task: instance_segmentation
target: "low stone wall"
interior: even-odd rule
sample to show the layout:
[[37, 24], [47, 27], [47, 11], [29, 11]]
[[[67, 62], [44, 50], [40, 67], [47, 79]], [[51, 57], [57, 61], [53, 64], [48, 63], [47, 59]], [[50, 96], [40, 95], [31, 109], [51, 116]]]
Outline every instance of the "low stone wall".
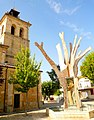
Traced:
[[90, 118], [94, 118], [94, 109], [90, 111], [80, 111], [76, 110], [78, 111], [74, 110], [76, 111], [72, 110], [67, 111], [69, 110], [57, 112], [55, 112], [52, 110], [48, 108], [46, 109], [46, 113], [50, 118], [52, 120], [89, 120]]

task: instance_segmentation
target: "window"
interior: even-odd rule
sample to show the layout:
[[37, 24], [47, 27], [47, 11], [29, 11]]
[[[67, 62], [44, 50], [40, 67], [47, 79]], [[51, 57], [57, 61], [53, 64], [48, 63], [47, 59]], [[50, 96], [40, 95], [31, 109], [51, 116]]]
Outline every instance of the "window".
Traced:
[[20, 28], [19, 36], [22, 37], [23, 37], [23, 30], [24, 32], [23, 28]]
[[15, 33], [15, 26], [13, 24], [11, 27], [11, 34], [14, 35]]
[[4, 24], [2, 27], [1, 36], [3, 34], [4, 30]]

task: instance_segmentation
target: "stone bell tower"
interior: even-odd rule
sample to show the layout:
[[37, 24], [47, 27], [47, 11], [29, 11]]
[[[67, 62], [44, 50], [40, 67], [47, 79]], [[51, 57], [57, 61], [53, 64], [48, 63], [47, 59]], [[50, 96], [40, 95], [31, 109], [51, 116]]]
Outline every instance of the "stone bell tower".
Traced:
[[[3, 56], [2, 60], [4, 61], [2, 62], [8, 62], [8, 64], [13, 65], [15, 64], [15, 60], [14, 56], [20, 51], [22, 45], [24, 47], [29, 47], [29, 41], [28, 36], [29, 28], [31, 25], [30, 23], [20, 19], [19, 16], [20, 12], [14, 9], [11, 9], [9, 12], [5, 13], [1, 20], [0, 21], [0, 29], [1, 27], [0, 34], [0, 44], [3, 46], [4, 50], [3, 55], [1, 56]], [[6, 53], [6, 58], [5, 56]]]

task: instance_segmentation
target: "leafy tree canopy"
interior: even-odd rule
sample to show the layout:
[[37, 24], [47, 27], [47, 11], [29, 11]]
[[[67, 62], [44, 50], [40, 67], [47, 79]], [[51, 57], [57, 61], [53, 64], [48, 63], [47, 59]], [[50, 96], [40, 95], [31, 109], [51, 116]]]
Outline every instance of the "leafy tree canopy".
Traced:
[[16, 62], [14, 74], [10, 76], [12, 77], [10, 78], [9, 83], [17, 84], [15, 86], [15, 88], [16, 90], [22, 92], [27, 93], [30, 88], [34, 87], [38, 84], [40, 73], [39, 69], [40, 70], [41, 63], [37, 63], [35, 59], [35, 55], [32, 57], [30, 57], [30, 52], [28, 48], [24, 49], [23, 47], [21, 50], [21, 52], [19, 52], [15, 58], [16, 58]]
[[94, 51], [93, 51], [87, 55], [82, 63], [82, 65], [80, 67], [81, 72], [82, 76], [87, 77], [94, 83]]
[[53, 92], [52, 85], [52, 81], [44, 81], [42, 84], [42, 94], [45, 98], [46, 96], [50, 97], [51, 94], [52, 96]]

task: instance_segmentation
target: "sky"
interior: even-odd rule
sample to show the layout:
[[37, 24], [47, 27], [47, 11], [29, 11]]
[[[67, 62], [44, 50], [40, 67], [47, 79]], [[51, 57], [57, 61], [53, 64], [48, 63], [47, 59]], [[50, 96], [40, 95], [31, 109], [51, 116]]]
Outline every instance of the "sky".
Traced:
[[[69, 43], [72, 42], [73, 44], [74, 37], [77, 33], [78, 37], [82, 37], [82, 39], [80, 45], [79, 50], [83, 51], [90, 46], [92, 47], [92, 50], [94, 50], [94, 4], [94, 0], [0, 0], [0, 17], [1, 19], [5, 12], [10, 11], [10, 9], [15, 8], [20, 12], [20, 19], [21, 19], [28, 22], [29, 21], [32, 25], [29, 30], [29, 36], [30, 44], [31, 56], [36, 55], [36, 59], [38, 62], [42, 61], [41, 71], [42, 70], [43, 71], [42, 76], [42, 81], [49, 80], [51, 80], [46, 72], [49, 71], [51, 71], [52, 68], [39, 50], [34, 44], [34, 42], [38, 42], [39, 43], [43, 42], [44, 44], [44, 49], [47, 53], [54, 61], [58, 66], [59, 63], [58, 56], [56, 48], [56, 46], [59, 42], [62, 48], [61, 38], [60, 40], [59, 34], [60, 32], [64, 32], [64, 36], [68, 49], [69, 47]], [[79, 68], [81, 66], [82, 60], [81, 60], [79, 64]], [[79, 74], [80, 76], [80, 71]]]

